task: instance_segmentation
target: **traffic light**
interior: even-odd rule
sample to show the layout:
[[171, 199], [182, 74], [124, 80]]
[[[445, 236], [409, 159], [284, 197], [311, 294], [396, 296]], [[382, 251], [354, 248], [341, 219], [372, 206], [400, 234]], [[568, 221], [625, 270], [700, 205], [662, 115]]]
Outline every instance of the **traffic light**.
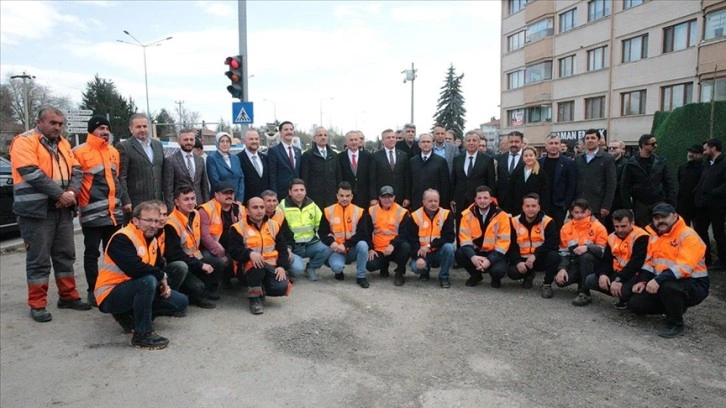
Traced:
[[232, 97], [242, 100], [244, 99], [243, 81], [243, 64], [241, 55], [226, 57], [225, 64], [229, 66], [229, 70], [224, 74], [230, 79], [231, 83], [227, 88]]

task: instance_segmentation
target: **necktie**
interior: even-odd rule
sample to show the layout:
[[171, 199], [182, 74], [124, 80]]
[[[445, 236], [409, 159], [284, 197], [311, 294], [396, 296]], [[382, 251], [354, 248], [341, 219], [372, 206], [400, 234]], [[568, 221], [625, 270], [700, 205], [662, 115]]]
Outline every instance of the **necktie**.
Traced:
[[252, 155], [253, 165], [257, 172], [260, 177], [262, 177], [262, 174], [263, 172], [257, 157], [255, 154], [253, 157]]
[[392, 150], [389, 150], [389, 160], [390, 166], [392, 171], [395, 171], [395, 163], [394, 159], [393, 152]]
[[515, 166], [517, 154], [516, 153], [512, 153], [511, 155], [511, 159], [509, 167], [509, 173], [513, 173], [512, 172]]
[[355, 173], [357, 170], [357, 166], [358, 166], [356, 158], [356, 153], [352, 154], [352, 168]]
[[470, 176], [472, 172], [473, 168], [473, 162], [474, 156], [469, 156], [469, 162], [466, 174], [468, 176]]
[[192, 162], [192, 158], [191, 154], [187, 154], [186, 157], [186, 165], [190, 176], [193, 181], [195, 173], [194, 168]]
[[321, 156], [325, 159], [327, 157], [326, 150], [320, 150], [320, 152]]
[[294, 155], [293, 153], [292, 146], [288, 146], [288, 157], [291, 168], [294, 169], [295, 167]]

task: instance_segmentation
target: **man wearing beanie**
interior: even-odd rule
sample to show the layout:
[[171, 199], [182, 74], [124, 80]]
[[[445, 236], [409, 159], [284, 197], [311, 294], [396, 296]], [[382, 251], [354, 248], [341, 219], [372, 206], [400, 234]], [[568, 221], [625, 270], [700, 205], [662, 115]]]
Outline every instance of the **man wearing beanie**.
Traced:
[[83, 175], [78, 201], [79, 213], [79, 219], [84, 237], [84, 267], [86, 279], [88, 286], [88, 300], [90, 304], [96, 306], [96, 301], [93, 292], [98, 274], [98, 259], [101, 253], [98, 246], [102, 243], [104, 248], [115, 231], [121, 227], [124, 213], [130, 213], [132, 209], [131, 202], [128, 195], [122, 188], [118, 178], [120, 160], [118, 151], [109, 144], [110, 130], [110, 122], [103, 116], [93, 116], [88, 123], [88, 133], [86, 142], [73, 149], [74, 155], [80, 164]]

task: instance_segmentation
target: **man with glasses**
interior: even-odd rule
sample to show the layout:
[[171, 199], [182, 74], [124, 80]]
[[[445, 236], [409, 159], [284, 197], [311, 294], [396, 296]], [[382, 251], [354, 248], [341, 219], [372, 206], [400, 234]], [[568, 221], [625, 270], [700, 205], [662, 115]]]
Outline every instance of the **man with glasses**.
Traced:
[[651, 223], [651, 211], [654, 205], [661, 202], [666, 202], [675, 206], [675, 191], [673, 179], [668, 168], [665, 158], [654, 154], [657, 144], [655, 136], [648, 134], [644, 134], [639, 139], [639, 154], [630, 158], [624, 165], [620, 185], [623, 207], [634, 210], [636, 225], [642, 228]]

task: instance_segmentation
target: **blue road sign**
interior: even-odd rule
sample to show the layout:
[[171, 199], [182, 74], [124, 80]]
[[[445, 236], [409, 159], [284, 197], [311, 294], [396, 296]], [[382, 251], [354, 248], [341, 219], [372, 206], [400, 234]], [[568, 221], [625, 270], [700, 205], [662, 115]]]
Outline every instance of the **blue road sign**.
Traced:
[[253, 102], [233, 102], [232, 107], [232, 122], [235, 124], [252, 124], [254, 121], [254, 117]]

